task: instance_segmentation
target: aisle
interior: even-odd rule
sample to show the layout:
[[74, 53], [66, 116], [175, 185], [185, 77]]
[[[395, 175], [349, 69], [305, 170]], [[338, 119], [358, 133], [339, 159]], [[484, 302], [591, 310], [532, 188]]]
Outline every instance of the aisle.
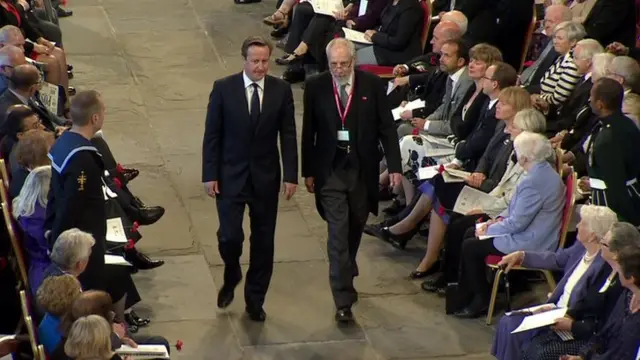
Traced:
[[[269, 34], [259, 20], [273, 10], [275, 0], [248, 6], [235, 6], [231, 0], [86, 0], [69, 3], [75, 15], [62, 21], [66, 47], [75, 70], [74, 85], [79, 89], [95, 88], [103, 93], [107, 108], [105, 135], [120, 162], [141, 169], [141, 175], [133, 184], [133, 189], [145, 202], [166, 206], [167, 214], [157, 225], [142, 229], [141, 249], [168, 261], [164, 267], [134, 276], [144, 300], [138, 311], [153, 318], [152, 326], [145, 331], [184, 341], [184, 351], [174, 354], [173, 359], [254, 360], [305, 360], [448, 359], [486, 359], [493, 330], [479, 321], [463, 322], [444, 316], [442, 299], [421, 292], [418, 284], [405, 279], [422, 254], [419, 248], [400, 253], [370, 237], [363, 239], [359, 260], [361, 276], [356, 284], [362, 298], [354, 309], [359, 326], [348, 330], [337, 329], [333, 321], [333, 306], [328, 285], [328, 267], [325, 254], [325, 227], [315, 212], [313, 197], [300, 191], [292, 202], [281, 201], [277, 236], [275, 272], [265, 308], [269, 318], [264, 326], [247, 321], [243, 315], [242, 290], [236, 290], [236, 301], [227, 312], [219, 312], [215, 306], [217, 289], [221, 284], [222, 269], [216, 241], [217, 218], [213, 201], [205, 196], [200, 183], [201, 141], [208, 97], [214, 79], [241, 70], [240, 43], [250, 34]], [[301, 114], [301, 89], [294, 85], [297, 115]], [[272, 64], [272, 75], [282, 71]], [[245, 246], [244, 264], [249, 258]], [[298, 133], [302, 121], [298, 115]]]

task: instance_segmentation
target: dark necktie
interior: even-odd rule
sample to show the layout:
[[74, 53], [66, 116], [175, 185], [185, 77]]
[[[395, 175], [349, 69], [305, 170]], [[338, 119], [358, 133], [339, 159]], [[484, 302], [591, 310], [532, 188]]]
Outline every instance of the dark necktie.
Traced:
[[260, 115], [260, 106], [259, 89], [258, 84], [252, 82], [251, 86], [253, 87], [253, 93], [251, 98], [250, 109], [250, 118], [252, 126], [256, 126], [258, 123]]
[[349, 85], [347, 84], [343, 84], [345, 85], [340, 85], [339, 95], [343, 110], [345, 110], [347, 105], [348, 97], [348, 93], [347, 95], [346, 87]]
[[[445, 92], [445, 108], [444, 114], [446, 118], [449, 118], [449, 112], [451, 108], [452, 102], [454, 96], [453, 91], [453, 79], [449, 76], [448, 75], [447, 80]], [[447, 99], [447, 93], [449, 97]]]

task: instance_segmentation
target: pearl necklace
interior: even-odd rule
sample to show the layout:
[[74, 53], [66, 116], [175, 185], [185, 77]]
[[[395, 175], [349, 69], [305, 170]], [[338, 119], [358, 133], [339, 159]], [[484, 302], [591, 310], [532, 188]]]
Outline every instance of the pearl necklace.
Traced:
[[586, 251], [585, 253], [582, 260], [585, 264], [589, 264], [590, 263], [595, 259], [598, 254], [599, 251], [598, 251], [592, 255], [589, 255]]

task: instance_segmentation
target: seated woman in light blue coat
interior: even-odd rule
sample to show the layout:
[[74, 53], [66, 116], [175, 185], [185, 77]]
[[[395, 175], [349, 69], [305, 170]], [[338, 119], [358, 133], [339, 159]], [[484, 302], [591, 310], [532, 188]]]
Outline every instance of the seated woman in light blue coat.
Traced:
[[[473, 318], [481, 316], [487, 311], [490, 297], [490, 286], [486, 279], [485, 257], [489, 255], [503, 255], [522, 250], [552, 251], [557, 248], [565, 199], [565, 187], [560, 176], [547, 160], [554, 150], [547, 138], [539, 134], [524, 132], [514, 140], [514, 147], [518, 162], [527, 174], [518, 184], [507, 209], [495, 219], [478, 226], [474, 235], [464, 240], [461, 253], [461, 273], [459, 287], [468, 304], [454, 314], [462, 318]], [[486, 236], [490, 236], [485, 240], [478, 240]]]
[[[502, 318], [498, 326], [491, 353], [500, 360], [522, 359], [525, 346], [535, 336], [546, 334], [549, 340], [538, 343], [536, 351], [541, 354], [554, 352], [552, 347], [547, 348], [545, 344], [557, 338], [555, 346], [564, 349], [558, 354], [545, 356], [556, 360], [566, 353], [571, 353], [573, 349], [579, 350], [598, 329], [598, 321], [594, 320], [593, 312], [584, 306], [583, 301], [587, 296], [594, 297], [594, 294], [604, 293], [603, 283], [612, 283], [611, 278], [615, 273], [601, 254], [600, 243], [613, 224], [617, 222], [616, 214], [609, 207], [586, 205], [580, 210], [580, 222], [578, 226], [577, 241], [573, 246], [553, 252], [549, 251], [517, 251], [505, 256], [499, 264], [506, 267], [507, 273], [514, 265], [556, 271], [563, 271], [564, 275], [544, 306], [533, 312], [538, 313], [557, 307], [568, 308], [567, 316], [558, 320], [553, 328], [571, 333], [573, 340], [562, 341], [548, 327], [514, 334], [510, 333], [519, 326], [526, 314], [513, 313]], [[621, 288], [614, 286], [611, 292], [615, 298], [619, 295]]]

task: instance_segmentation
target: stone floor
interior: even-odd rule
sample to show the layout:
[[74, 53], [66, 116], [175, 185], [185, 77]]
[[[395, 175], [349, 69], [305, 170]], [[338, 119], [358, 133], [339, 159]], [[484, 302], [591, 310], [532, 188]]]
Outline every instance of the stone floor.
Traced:
[[[179, 339], [184, 342], [183, 351], [174, 353], [173, 359], [256, 360], [296, 360], [459, 359], [485, 359], [494, 332], [481, 321], [461, 321], [445, 316], [442, 299], [422, 293], [417, 282], [410, 282], [406, 277], [420, 259], [423, 246], [400, 252], [370, 237], [364, 237], [359, 256], [361, 276], [355, 281], [362, 298], [354, 309], [358, 325], [349, 329], [338, 329], [333, 322], [333, 307], [328, 282], [328, 267], [325, 251], [325, 228], [315, 211], [312, 197], [301, 190], [292, 201], [281, 201], [278, 221], [275, 271], [265, 309], [269, 317], [264, 325], [252, 323], [243, 316], [242, 296], [226, 311], [219, 311], [215, 305], [217, 289], [221, 284], [222, 269], [216, 243], [217, 216], [213, 201], [204, 195], [200, 180], [202, 134], [208, 96], [215, 79], [241, 70], [240, 43], [247, 35], [268, 34], [269, 30], [259, 19], [273, 11], [275, 0], [247, 6], [236, 6], [229, 0], [84, 0], [70, 3], [75, 16], [62, 20], [66, 48], [76, 76], [72, 83], [79, 89], [95, 88], [102, 92], [108, 111], [105, 134], [119, 161], [143, 171], [132, 187], [148, 203], [165, 205], [167, 213], [159, 223], [143, 230], [145, 237], [139, 246], [154, 256], [166, 259], [166, 266], [135, 276], [143, 297], [139, 312], [152, 317], [154, 322], [145, 332], [164, 335], [173, 343]], [[301, 114], [301, 88], [294, 85], [297, 115]], [[280, 70], [272, 64], [272, 73], [279, 75]]]

